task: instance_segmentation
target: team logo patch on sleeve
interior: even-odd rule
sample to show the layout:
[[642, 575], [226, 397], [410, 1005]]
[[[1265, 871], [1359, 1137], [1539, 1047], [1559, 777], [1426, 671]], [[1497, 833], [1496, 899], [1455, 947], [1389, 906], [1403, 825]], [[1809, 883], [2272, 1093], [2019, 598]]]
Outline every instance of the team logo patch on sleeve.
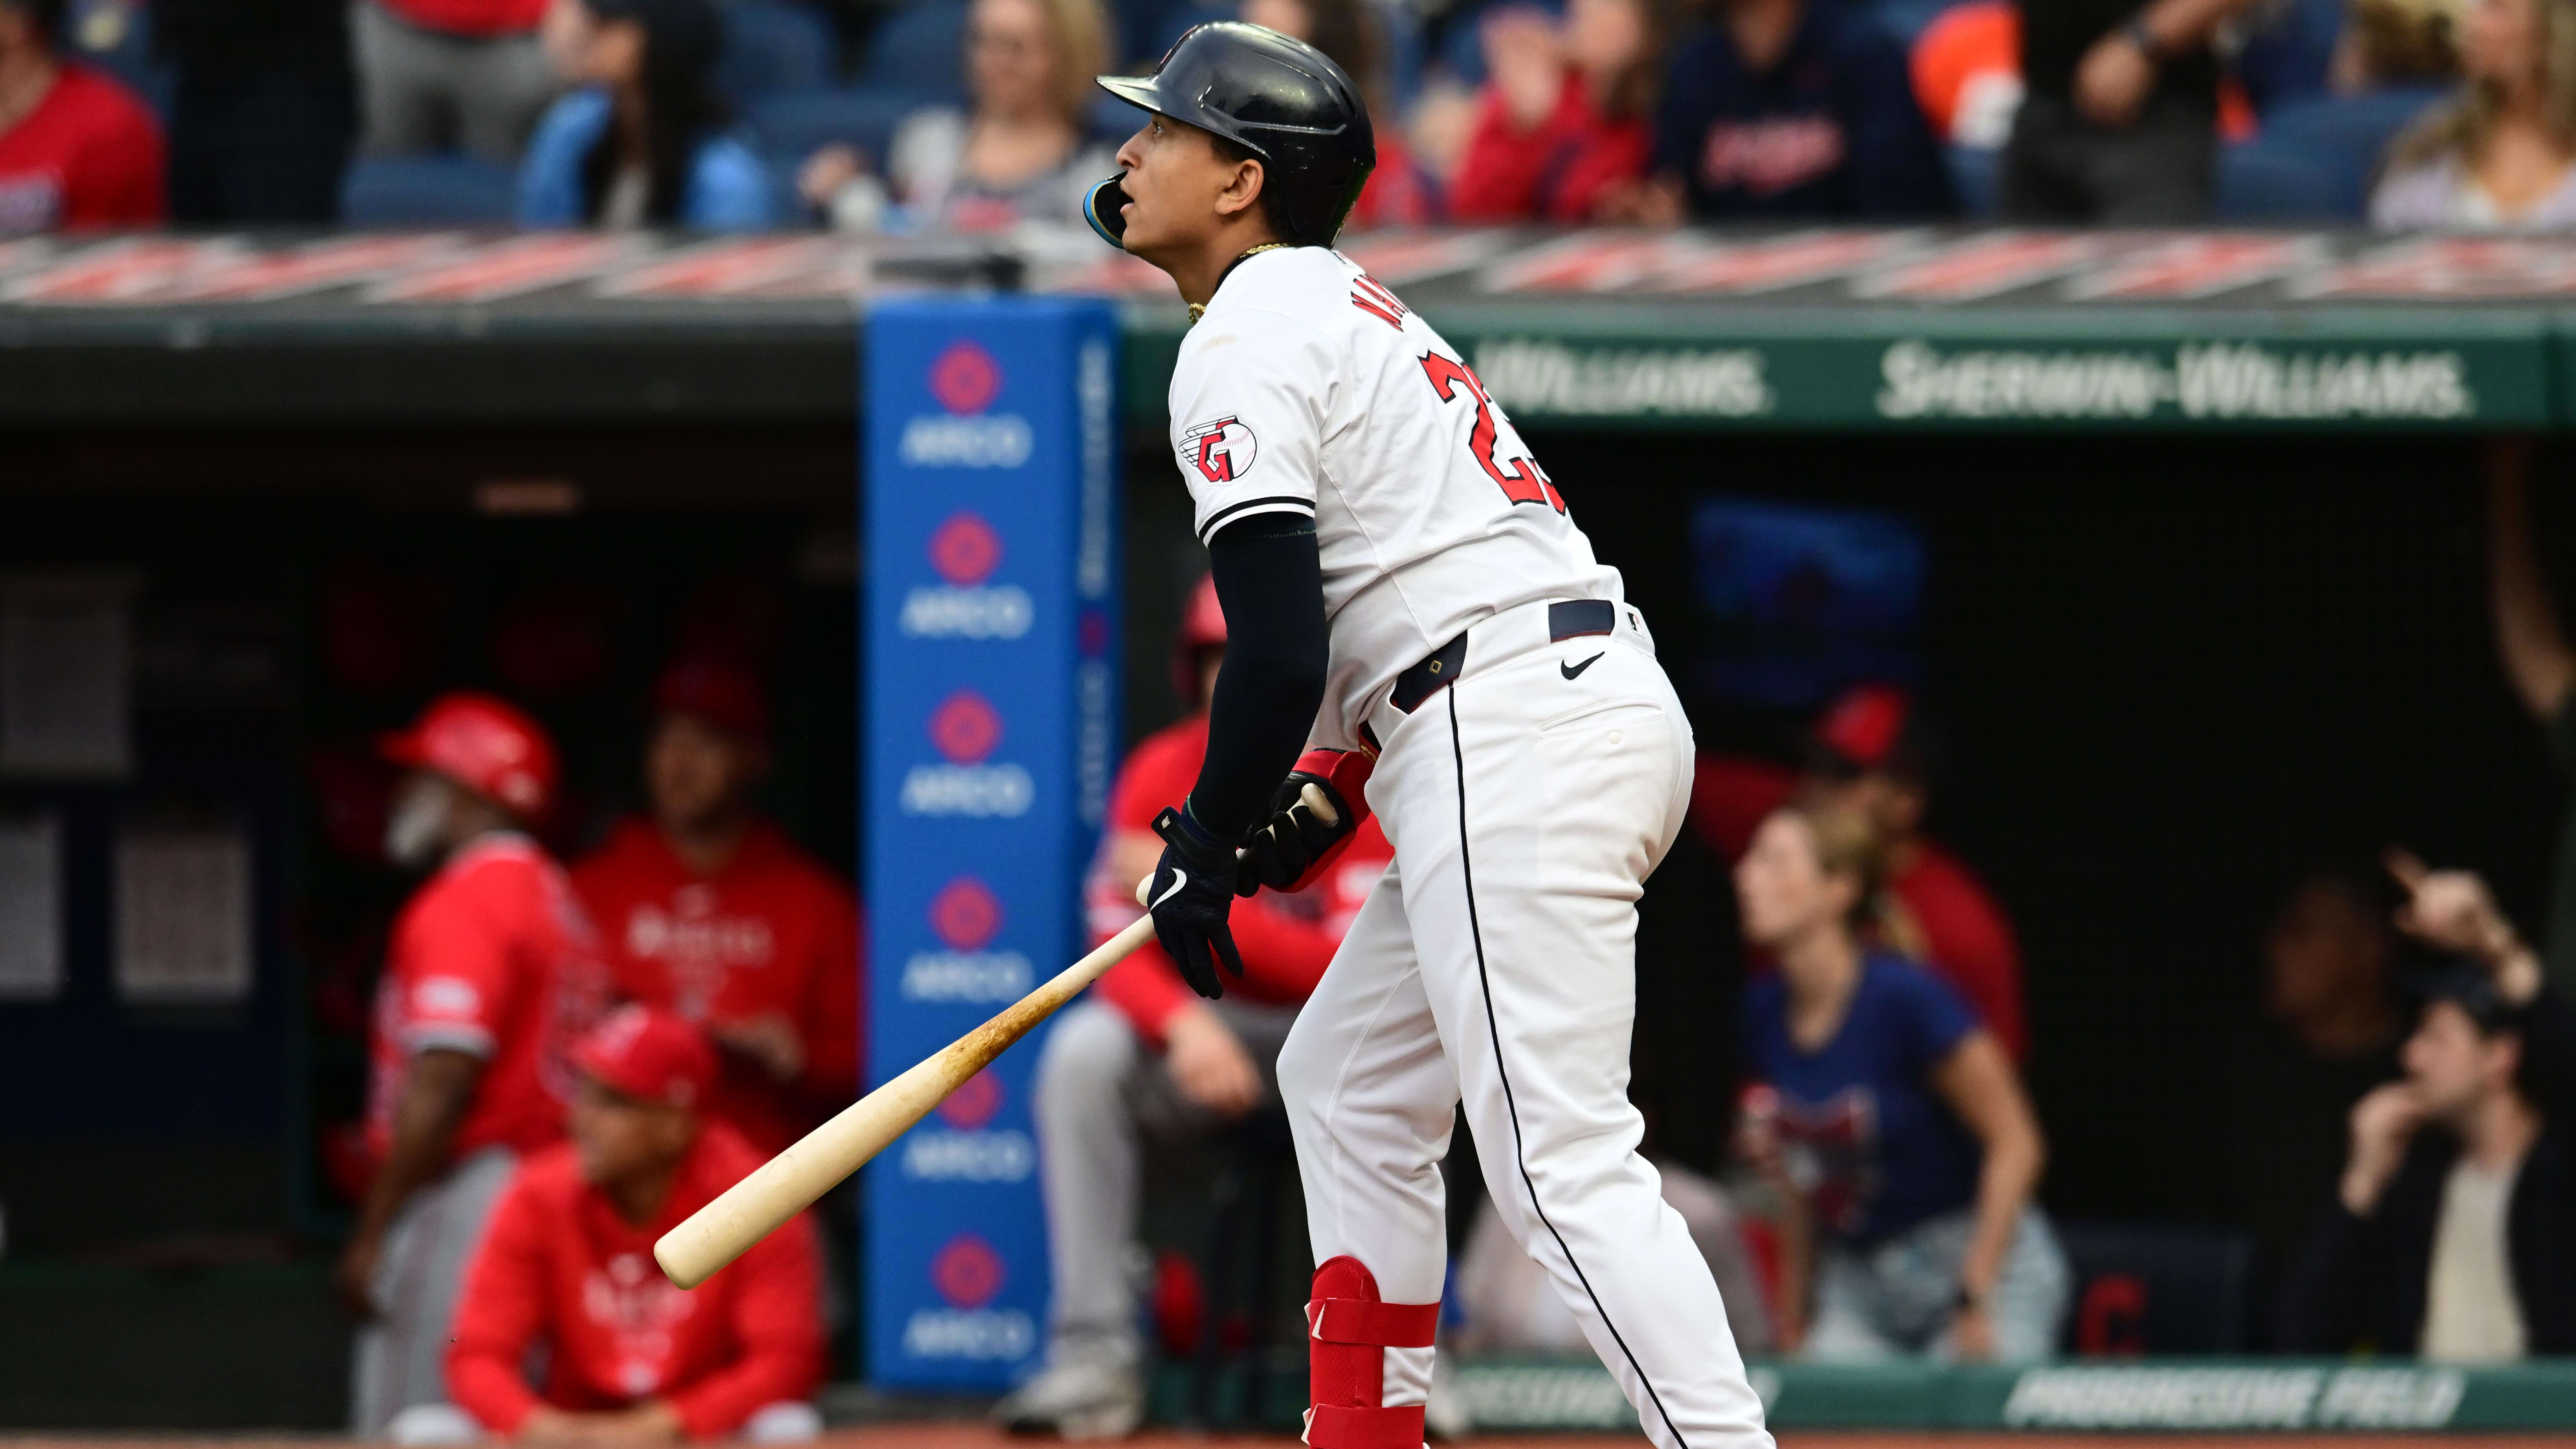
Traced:
[[1194, 467], [1207, 482], [1220, 483], [1238, 480], [1249, 472], [1257, 454], [1257, 440], [1251, 429], [1235, 416], [1226, 416], [1187, 428], [1182, 437], [1179, 453], [1182, 463]]

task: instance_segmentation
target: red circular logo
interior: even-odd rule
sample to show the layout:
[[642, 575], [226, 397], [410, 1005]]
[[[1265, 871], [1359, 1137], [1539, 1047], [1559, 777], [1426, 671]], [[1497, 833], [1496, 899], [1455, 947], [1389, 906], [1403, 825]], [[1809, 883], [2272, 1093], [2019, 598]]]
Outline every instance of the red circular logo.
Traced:
[[970, 511], [952, 515], [935, 530], [929, 541], [929, 557], [936, 572], [950, 584], [963, 587], [980, 584], [994, 572], [1001, 558], [1002, 546], [997, 532], [979, 515]]
[[960, 340], [946, 349], [932, 364], [929, 381], [933, 396], [953, 414], [971, 414], [983, 411], [996, 398], [1002, 382], [999, 366], [989, 352], [970, 340]]
[[974, 1233], [962, 1233], [953, 1238], [932, 1258], [931, 1277], [934, 1287], [951, 1305], [963, 1309], [978, 1308], [991, 1301], [1000, 1291], [1005, 1277], [1003, 1261], [991, 1246]]
[[1001, 903], [989, 887], [975, 877], [965, 876], [952, 881], [935, 895], [929, 905], [929, 918], [936, 935], [954, 950], [978, 950], [993, 939], [1002, 924], [1003, 912]]
[[999, 1111], [1003, 1101], [1003, 1088], [988, 1069], [979, 1073], [956, 1089], [937, 1109], [942, 1119], [962, 1130], [977, 1130], [989, 1123]]
[[978, 763], [988, 757], [998, 745], [1003, 729], [1000, 715], [984, 697], [972, 689], [962, 689], [949, 696], [933, 711], [928, 728], [934, 745], [950, 761], [960, 764]]

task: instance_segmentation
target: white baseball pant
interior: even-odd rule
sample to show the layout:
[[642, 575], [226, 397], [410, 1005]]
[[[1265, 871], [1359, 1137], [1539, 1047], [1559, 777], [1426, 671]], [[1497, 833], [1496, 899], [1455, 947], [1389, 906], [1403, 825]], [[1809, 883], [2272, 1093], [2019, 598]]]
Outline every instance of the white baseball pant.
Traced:
[[[1278, 1073], [1295, 1136], [1316, 1263], [1356, 1257], [1386, 1303], [1434, 1303], [1442, 1294], [1446, 1252], [1442, 1160], [1463, 1100], [1490, 1195], [1515, 1239], [1546, 1270], [1595, 1351], [1619, 1381], [1652, 1442], [1666, 1449], [1769, 1449], [1771, 1442], [1709, 1269], [1638, 1148], [1643, 1120], [1628, 1099], [1637, 898], [1682, 825], [1694, 766], [1691, 730], [1639, 616], [1621, 605], [1612, 633], [1552, 640], [1544, 601], [1507, 611], [1473, 627], [1459, 677], [1406, 715], [1385, 704], [1368, 723], [1383, 748], [1366, 791], [1396, 853], [1284, 1046]], [[1384, 1348], [1384, 1405], [1423, 1404], [1431, 1377], [1431, 1347]]]

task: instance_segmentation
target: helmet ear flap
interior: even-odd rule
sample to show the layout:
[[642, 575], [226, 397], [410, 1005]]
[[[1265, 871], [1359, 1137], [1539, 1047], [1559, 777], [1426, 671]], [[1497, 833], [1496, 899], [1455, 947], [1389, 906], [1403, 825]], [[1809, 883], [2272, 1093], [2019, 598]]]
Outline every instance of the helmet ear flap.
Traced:
[[1085, 196], [1082, 209], [1084, 218], [1095, 234], [1112, 246], [1124, 250], [1123, 235], [1126, 223], [1121, 210], [1130, 199], [1124, 191], [1122, 183], [1126, 172], [1122, 172], [1093, 186]]

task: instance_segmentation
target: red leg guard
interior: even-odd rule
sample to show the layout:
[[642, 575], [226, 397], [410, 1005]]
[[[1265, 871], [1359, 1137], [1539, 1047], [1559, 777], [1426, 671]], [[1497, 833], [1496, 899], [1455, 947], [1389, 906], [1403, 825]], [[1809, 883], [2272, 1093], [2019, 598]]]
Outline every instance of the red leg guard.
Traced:
[[1340, 1255], [1317, 1268], [1307, 1314], [1309, 1327], [1311, 1406], [1303, 1440], [1314, 1449], [1422, 1449], [1424, 1409], [1419, 1405], [1389, 1408], [1383, 1405], [1385, 1347], [1431, 1347], [1437, 1328], [1439, 1304], [1393, 1304], [1382, 1302], [1372, 1274], [1356, 1258]]

